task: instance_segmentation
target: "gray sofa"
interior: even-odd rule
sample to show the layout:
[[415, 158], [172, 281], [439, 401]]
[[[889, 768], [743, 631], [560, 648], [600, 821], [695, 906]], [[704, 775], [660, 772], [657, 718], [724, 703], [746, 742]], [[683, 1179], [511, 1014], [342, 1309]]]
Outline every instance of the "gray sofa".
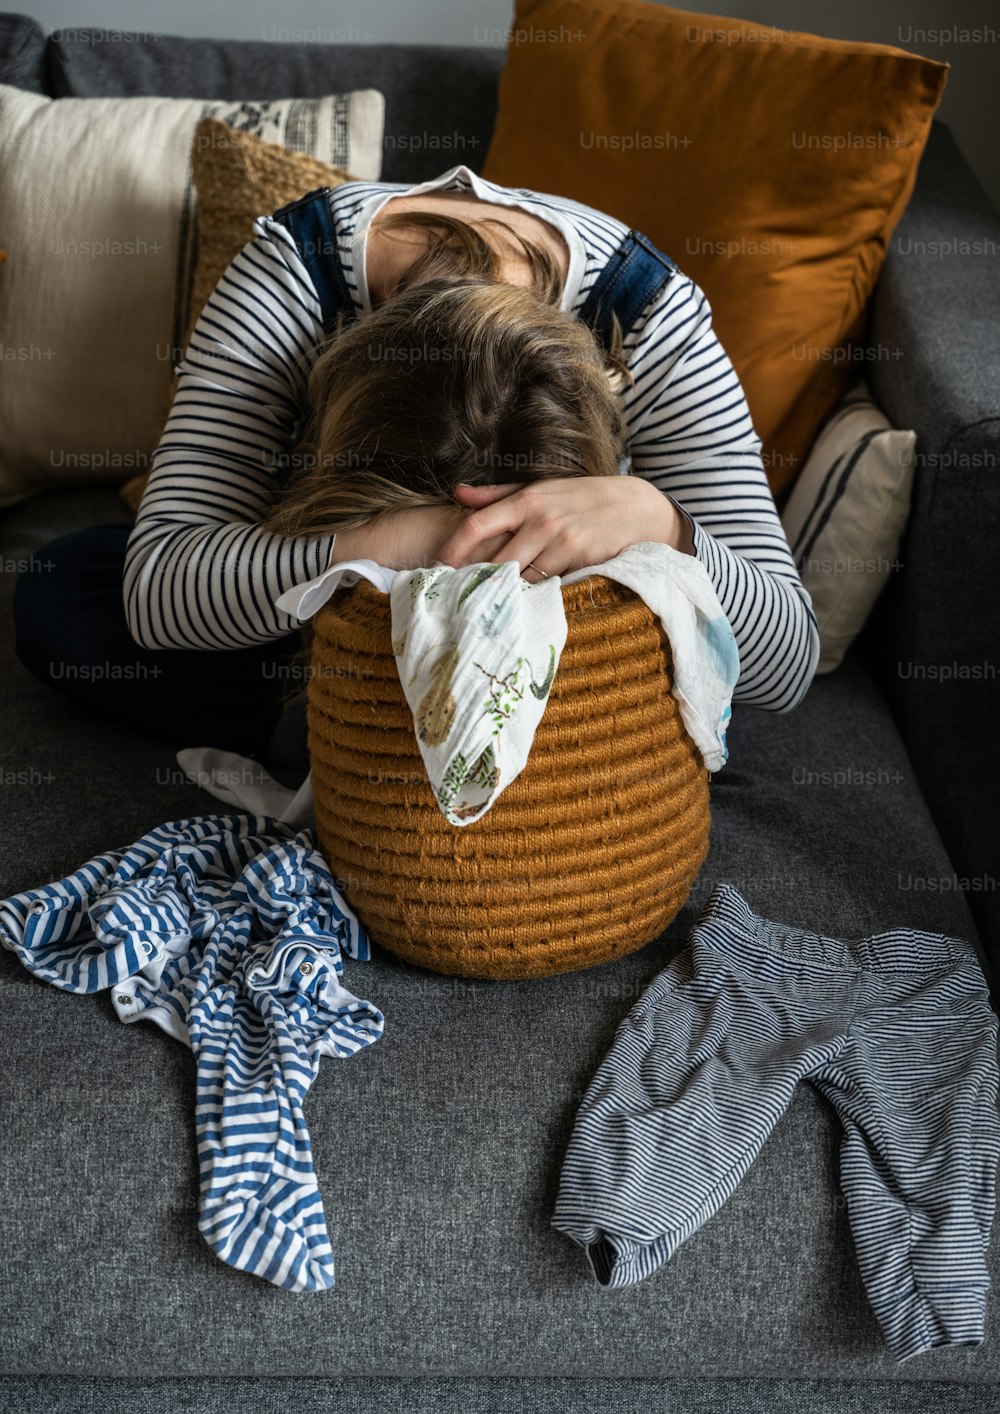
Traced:
[[[581, 1251], [549, 1226], [562, 1158], [580, 1097], [636, 997], [684, 944], [699, 906], [720, 879], [736, 883], [757, 913], [849, 939], [901, 924], [966, 937], [989, 972], [1000, 948], [996, 879], [997, 679], [916, 676], [906, 665], [997, 662], [1000, 301], [996, 254], [1000, 223], [942, 123], [935, 123], [912, 201], [877, 286], [869, 337], [906, 354], [867, 365], [878, 398], [895, 425], [917, 429], [921, 459], [901, 567], [841, 669], [815, 681], [801, 707], [783, 717], [736, 704], [727, 768], [712, 780], [712, 849], [688, 905], [663, 937], [621, 962], [547, 981], [455, 984], [378, 954], [351, 983], [386, 1013], [383, 1040], [351, 1061], [325, 1061], [305, 1106], [339, 1274], [334, 1291], [294, 1296], [219, 1263], [198, 1234], [192, 1054], [157, 1028], [121, 1026], [108, 996], [75, 997], [33, 980], [11, 953], [0, 950], [4, 1137], [0, 1182], [0, 1406], [14, 1414], [270, 1410], [431, 1411], [768, 1411], [993, 1411], [1000, 1407], [1000, 1292], [991, 1295], [985, 1345], [928, 1351], [897, 1368], [888, 1355], [860, 1284], [838, 1174], [839, 1122], [805, 1084], [732, 1199], [654, 1276], [616, 1293], [595, 1284]], [[2, 516], [3, 769], [0, 897], [62, 877], [94, 854], [131, 842], [164, 820], [225, 808], [182, 776], [171, 746], [101, 720], [31, 677], [14, 656], [9, 607], [19, 567], [46, 540], [84, 524], [130, 519], [113, 489], [40, 494]], [[461, 160], [479, 168], [491, 133], [501, 49], [256, 44], [155, 37], [114, 44], [44, 35], [31, 20], [0, 15], [0, 80], [54, 96], [158, 94], [229, 98], [307, 95], [372, 85], [385, 92], [388, 133], [464, 134], [463, 148], [426, 151], [387, 142], [384, 178], [415, 182]], [[801, 785], [802, 771], [845, 768], [875, 773], [876, 786]], [[982, 255], [943, 259], [934, 241], [994, 242]], [[992, 1271], [1000, 1274], [1000, 1233], [995, 1234]]]

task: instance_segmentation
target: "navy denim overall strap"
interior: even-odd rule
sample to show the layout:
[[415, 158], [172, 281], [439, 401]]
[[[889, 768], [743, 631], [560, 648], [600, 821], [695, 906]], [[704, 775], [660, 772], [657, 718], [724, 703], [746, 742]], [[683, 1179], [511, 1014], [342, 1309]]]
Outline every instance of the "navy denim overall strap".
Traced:
[[608, 261], [578, 312], [580, 318], [590, 325], [599, 343], [606, 349], [610, 346], [612, 314], [618, 315], [623, 336], [633, 327], [642, 311], [678, 269], [676, 264], [639, 231], [631, 228]]
[[[640, 314], [679, 267], [640, 232], [633, 229], [628, 232], [602, 272], [577, 315], [592, 327], [598, 340], [606, 349], [610, 344], [612, 314], [617, 313], [624, 335], [635, 324]], [[357, 314], [338, 255], [336, 238], [327, 198], [332, 187], [319, 187], [272, 213], [289, 231], [318, 292], [326, 334], [334, 333], [336, 314], [342, 310], [352, 317]]]
[[315, 189], [270, 214], [272, 218], [281, 222], [293, 237], [300, 256], [314, 283], [320, 301], [324, 331], [329, 338], [336, 331], [336, 315], [342, 311], [351, 318], [357, 311], [344, 276], [327, 195], [335, 188], [324, 186]]

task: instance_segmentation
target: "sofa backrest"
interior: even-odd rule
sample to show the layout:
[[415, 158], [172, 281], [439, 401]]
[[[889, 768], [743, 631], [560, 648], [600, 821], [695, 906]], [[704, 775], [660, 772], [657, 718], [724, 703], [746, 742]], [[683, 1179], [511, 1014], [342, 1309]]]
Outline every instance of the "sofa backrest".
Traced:
[[[378, 88], [385, 96], [385, 131], [382, 180], [393, 182], [427, 181], [458, 162], [480, 172], [495, 123], [498, 79], [507, 53], [502, 47], [228, 40], [128, 32], [90, 28], [62, 28], [47, 36], [32, 18], [0, 13], [0, 81], [54, 97], [134, 96], [199, 97], [214, 100], [270, 99], [294, 96], [310, 97], [364, 87]], [[910, 206], [920, 207], [934, 183], [934, 175], [925, 171], [950, 142], [948, 130], [936, 118]]]
[[14, 14], [0, 13], [0, 83], [14, 86], [35, 93], [48, 93], [45, 75], [45, 62], [46, 40], [45, 31], [31, 18]]
[[479, 172], [494, 128], [498, 80], [506, 54], [503, 47], [469, 47], [229, 40], [139, 34], [134, 42], [98, 43], [99, 30], [65, 29], [50, 35], [47, 58], [52, 97], [75, 97], [152, 95], [220, 100], [256, 100], [314, 96], [371, 87], [382, 92], [386, 101], [382, 180], [407, 183], [428, 180], [460, 162]]

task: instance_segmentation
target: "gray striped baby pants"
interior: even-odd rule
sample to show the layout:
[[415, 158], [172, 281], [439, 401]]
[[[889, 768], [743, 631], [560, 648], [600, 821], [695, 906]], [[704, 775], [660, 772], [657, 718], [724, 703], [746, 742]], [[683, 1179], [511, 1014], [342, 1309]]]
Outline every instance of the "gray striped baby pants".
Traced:
[[989, 1279], [986, 1260], [995, 1205], [999, 1141], [997, 1016], [974, 947], [961, 939], [901, 928], [846, 942], [756, 916], [735, 886], [719, 884], [704, 903], [685, 948], [657, 975], [620, 1026], [579, 1107], [564, 1160], [552, 1225], [584, 1248], [592, 1274], [604, 1287], [619, 1288], [649, 1276], [731, 1196], [789, 1105], [798, 1082], [806, 1080], [831, 1102], [843, 1126], [839, 1171], [860, 1274], [888, 1350], [898, 1363], [934, 1346], [983, 1344]]

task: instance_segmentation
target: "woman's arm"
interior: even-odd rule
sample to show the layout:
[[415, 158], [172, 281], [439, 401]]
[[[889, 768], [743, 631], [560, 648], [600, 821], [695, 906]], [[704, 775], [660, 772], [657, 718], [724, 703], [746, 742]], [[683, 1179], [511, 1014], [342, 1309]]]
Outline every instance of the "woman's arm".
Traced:
[[810, 597], [803, 586], [780, 521], [761, 458], [761, 440], [755, 432], [741, 384], [713, 328], [710, 308], [702, 289], [678, 271], [652, 306], [639, 333], [626, 339], [626, 354], [636, 383], [623, 394], [633, 470], [673, 499], [691, 517], [693, 552], [707, 570], [732, 627], [740, 654], [741, 675], [732, 699], [778, 712], [788, 712], [802, 700], [814, 675], [820, 652], [819, 635]]
[[[330, 563], [339, 563], [359, 558], [370, 558], [382, 565], [402, 570], [421, 568], [435, 563], [446, 540], [456, 532], [468, 515], [468, 509], [460, 506], [441, 505], [404, 508], [386, 512], [370, 523], [356, 528], [339, 531]], [[502, 533], [476, 544], [476, 561], [488, 561], [508, 543], [509, 535]], [[466, 557], [461, 563], [471, 563], [471, 557]]]
[[[308, 373], [323, 331], [317, 293], [284, 227], [264, 216], [254, 221], [254, 235], [226, 269], [197, 322], [180, 368], [177, 390], [126, 551], [123, 582], [125, 612], [132, 637], [145, 648], [233, 649], [288, 635], [300, 624], [272, 604], [286, 590], [347, 559], [364, 558], [405, 570], [434, 562], [438, 547], [465, 516], [461, 508], [429, 507], [391, 512], [368, 525], [346, 532], [289, 537], [261, 529], [259, 523], [280, 492], [279, 463], [295, 445], [297, 426], [305, 411]], [[504, 535], [485, 547], [487, 555], [507, 541]]]
[[285, 229], [265, 215], [253, 222], [254, 235], [225, 270], [197, 322], [180, 368], [177, 390], [126, 549], [123, 582], [124, 608], [132, 637], [145, 648], [236, 648], [287, 635], [300, 625], [292, 616], [274, 609], [272, 601], [299, 581], [315, 577], [329, 566], [334, 535], [288, 537], [261, 529], [258, 523], [279, 493], [279, 458], [295, 446], [297, 425], [305, 410], [305, 386], [315, 349], [323, 337], [320, 306], [313, 286]]
[[694, 556], [704, 565], [730, 623], [740, 652], [741, 674], [732, 698], [783, 713], [800, 703], [813, 677], [821, 648], [810, 597], [802, 585], [771, 494], [742, 387], [713, 329], [707, 299], [690, 278], [677, 273], [650, 307], [642, 327], [626, 339], [626, 354], [636, 383], [623, 394], [633, 472], [627, 477], [553, 479], [522, 488], [511, 485], [457, 490], [462, 501], [478, 510], [442, 547], [441, 558], [456, 565], [481, 556], [474, 541], [504, 528], [512, 537], [499, 558], [539, 562], [548, 572], [557, 574], [613, 557], [627, 544], [645, 540], [659, 541]]

